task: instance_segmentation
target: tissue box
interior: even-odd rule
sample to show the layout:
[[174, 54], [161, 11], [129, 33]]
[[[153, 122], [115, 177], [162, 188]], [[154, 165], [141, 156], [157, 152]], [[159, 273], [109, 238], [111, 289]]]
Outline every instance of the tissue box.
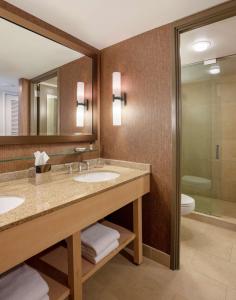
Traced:
[[51, 173], [51, 164], [44, 164], [46, 165], [38, 166], [37, 166], [30, 170], [29, 175], [29, 181], [34, 184], [37, 185], [50, 182], [52, 180]]

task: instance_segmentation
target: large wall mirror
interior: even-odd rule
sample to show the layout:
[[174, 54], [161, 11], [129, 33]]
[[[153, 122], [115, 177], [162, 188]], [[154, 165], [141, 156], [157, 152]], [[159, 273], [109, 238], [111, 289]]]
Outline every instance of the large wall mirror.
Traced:
[[0, 139], [3, 137], [15, 137], [70, 136], [91, 135], [94, 133], [93, 112], [94, 88], [93, 90], [94, 74], [94, 63], [92, 58], [43, 36], [0, 17], [0, 33], [1, 37], [0, 58]]

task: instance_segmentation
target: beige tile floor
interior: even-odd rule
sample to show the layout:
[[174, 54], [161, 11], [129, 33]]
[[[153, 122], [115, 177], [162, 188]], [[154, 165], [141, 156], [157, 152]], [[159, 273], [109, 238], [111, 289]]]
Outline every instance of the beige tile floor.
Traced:
[[194, 220], [186, 218], [182, 218], [181, 247], [181, 270], [173, 272], [166, 267], [145, 258], [143, 264], [137, 267], [120, 255], [116, 257], [85, 284], [84, 289], [84, 299], [89, 300], [195, 300], [236, 300], [236, 232], [221, 228]]

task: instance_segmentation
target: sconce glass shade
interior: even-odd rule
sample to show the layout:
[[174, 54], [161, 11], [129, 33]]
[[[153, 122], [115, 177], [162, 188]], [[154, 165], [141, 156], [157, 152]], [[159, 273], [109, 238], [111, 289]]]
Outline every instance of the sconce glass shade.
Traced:
[[76, 119], [76, 126], [79, 127], [84, 127], [84, 117], [85, 111], [84, 113], [85, 108], [84, 103], [84, 82], [77, 82], [77, 102]]
[[77, 100], [79, 103], [83, 103], [84, 101], [84, 82], [77, 82]]
[[119, 72], [113, 72], [112, 77], [112, 85], [113, 95], [116, 97], [121, 97], [121, 73]]
[[84, 127], [84, 111], [85, 109], [83, 105], [79, 105], [77, 106], [76, 117], [76, 126], [79, 127]]
[[122, 105], [122, 101], [120, 100], [114, 100], [113, 103], [113, 125], [116, 126], [120, 126], [121, 124], [121, 117]]

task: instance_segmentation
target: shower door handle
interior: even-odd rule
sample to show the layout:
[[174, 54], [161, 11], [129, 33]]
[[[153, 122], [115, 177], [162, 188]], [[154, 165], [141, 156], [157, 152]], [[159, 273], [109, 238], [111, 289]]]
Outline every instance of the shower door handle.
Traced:
[[221, 159], [220, 158], [220, 145], [217, 144], [216, 147], [216, 155], [215, 155], [217, 160]]

